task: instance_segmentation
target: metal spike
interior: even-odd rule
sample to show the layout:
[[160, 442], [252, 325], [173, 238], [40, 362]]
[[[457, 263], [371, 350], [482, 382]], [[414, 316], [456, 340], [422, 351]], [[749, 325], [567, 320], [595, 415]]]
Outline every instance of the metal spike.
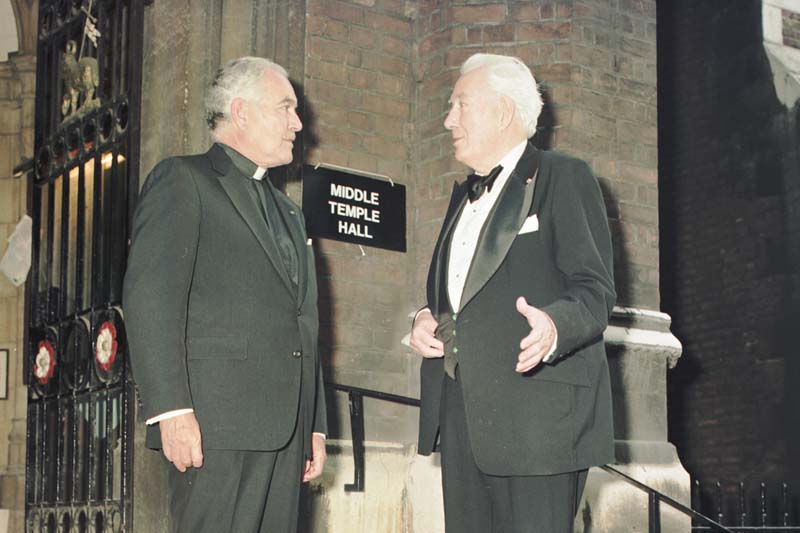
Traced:
[[788, 485], [785, 481], [782, 485], [782, 494], [781, 496], [783, 513], [782, 524], [784, 526], [789, 526], [789, 504]]
[[740, 526], [746, 526], [746, 517], [747, 517], [745, 505], [745, 491], [744, 482], [739, 482], [739, 512]]

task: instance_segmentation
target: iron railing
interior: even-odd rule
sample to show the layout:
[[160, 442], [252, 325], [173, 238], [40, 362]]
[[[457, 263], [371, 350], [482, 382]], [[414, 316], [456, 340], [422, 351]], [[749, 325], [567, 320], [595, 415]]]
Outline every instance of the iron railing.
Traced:
[[419, 407], [420, 401], [416, 399], [384, 392], [330, 382], [326, 382], [326, 386], [334, 390], [348, 394], [354, 465], [354, 483], [346, 484], [344, 490], [348, 492], [363, 492], [365, 484], [365, 451], [364, 442], [365, 438], [363, 400], [366, 397], [410, 406]]
[[[736, 532], [766, 531], [787, 533], [800, 531], [800, 525], [792, 524], [790, 515], [792, 501], [787, 483], [781, 483], [780, 490], [779, 503], [769, 497], [766, 483], [761, 482], [758, 487], [758, 498], [755, 502], [751, 503], [751, 507], [757, 508], [758, 512], [748, 512], [748, 501], [753, 501], [748, 497], [745, 482], [736, 483], [734, 490], [728, 490], [718, 481], [713, 485], [712, 494], [709, 499], [712, 509], [708, 514], [715, 516], [717, 521], [721, 523], [727, 522], [729, 530]], [[705, 505], [700, 482], [696, 480], [693, 485], [692, 496], [692, 507], [701, 510], [709, 505]], [[713, 531], [703, 524], [693, 523], [692, 531]], [[732, 509], [730, 505], [725, 505], [726, 495], [728, 500], [735, 498], [736, 502]], [[769, 513], [771, 508], [775, 514]]]
[[[661, 502], [692, 518], [692, 531], [726, 532], [731, 533], [759, 531], [781, 532], [785, 533], [800, 531], [800, 526], [789, 526], [789, 500], [788, 485], [783, 484], [781, 497], [783, 504], [780, 518], [782, 525], [768, 526], [767, 503], [765, 484], [761, 483], [760, 504], [760, 525], [745, 525], [748, 517], [745, 504], [744, 484], [739, 484], [739, 503], [737, 517], [738, 525], [723, 525], [724, 517], [722, 510], [722, 490], [718, 482], [717, 491], [715, 520], [690, 507], [684, 505], [663, 493], [622, 472], [613, 466], [606, 465], [599, 467], [611, 475], [621, 479], [646, 493], [648, 498], [648, 533], [661, 533]], [[354, 482], [344, 486], [345, 492], [363, 492], [365, 488], [365, 428], [363, 402], [365, 397], [419, 408], [420, 401], [414, 398], [332, 382], [326, 382], [327, 388], [348, 394], [354, 465]], [[700, 508], [700, 485], [696, 481], [693, 492], [693, 502], [696, 507]]]
[[704, 530], [711, 531], [731, 533], [733, 530], [694, 510], [678, 502], [672, 498], [657, 490], [645, 484], [609, 465], [604, 465], [599, 467], [614, 476], [618, 477], [648, 494], [648, 533], [661, 533], [661, 510], [660, 505], [662, 501], [682, 513], [692, 518], [693, 521], [703, 523]]

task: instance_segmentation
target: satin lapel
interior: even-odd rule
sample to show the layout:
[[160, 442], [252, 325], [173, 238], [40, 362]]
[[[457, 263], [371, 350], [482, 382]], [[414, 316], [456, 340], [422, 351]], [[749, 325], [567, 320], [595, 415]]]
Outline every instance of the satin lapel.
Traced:
[[533, 198], [540, 157], [540, 153], [529, 143], [515, 169], [509, 177], [506, 187], [494, 207], [482, 229], [466, 280], [460, 306], [462, 310], [495, 273], [504, 259], [527, 215]]
[[218, 176], [218, 180], [229, 197], [236, 209], [250, 228], [289, 291], [294, 294], [294, 289], [282, 260], [275, 242], [265, 223], [263, 215], [247, 189], [251, 184], [241, 176], [234, 166], [230, 165], [227, 172], [223, 175]]
[[269, 185], [285, 222], [297, 252], [298, 264], [298, 304], [301, 305], [304, 301], [307, 290], [308, 276], [308, 257], [306, 241], [300, 220], [302, 214], [298, 213], [297, 208], [287, 201], [285, 197], [270, 183]]
[[440, 311], [440, 304], [439, 300], [442, 268], [442, 263], [447, 256], [445, 248], [451, 234], [467, 199], [466, 188], [463, 184], [456, 183], [451, 194], [451, 199], [435, 249], [432, 262], [433, 286], [433, 290], [428, 299], [433, 308], [432, 311], [438, 315]]

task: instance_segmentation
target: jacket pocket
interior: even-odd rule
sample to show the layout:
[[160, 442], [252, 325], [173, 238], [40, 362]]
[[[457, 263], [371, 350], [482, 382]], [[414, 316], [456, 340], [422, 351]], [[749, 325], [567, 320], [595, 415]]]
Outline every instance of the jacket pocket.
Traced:
[[187, 339], [187, 355], [188, 359], [226, 359], [243, 360], [247, 359], [247, 339], [239, 336], [221, 336], [217, 337], [195, 337]]
[[588, 375], [587, 362], [581, 354], [572, 354], [551, 364], [542, 363], [538, 365], [527, 374], [532, 379], [585, 387], [591, 386]]

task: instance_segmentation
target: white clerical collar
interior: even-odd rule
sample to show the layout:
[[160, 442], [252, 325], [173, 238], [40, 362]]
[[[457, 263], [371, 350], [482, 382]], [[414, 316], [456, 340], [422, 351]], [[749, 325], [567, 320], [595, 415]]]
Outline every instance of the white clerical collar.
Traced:
[[257, 167], [252, 177], [254, 179], [260, 181], [262, 180], [265, 174], [267, 169], [262, 167]]

